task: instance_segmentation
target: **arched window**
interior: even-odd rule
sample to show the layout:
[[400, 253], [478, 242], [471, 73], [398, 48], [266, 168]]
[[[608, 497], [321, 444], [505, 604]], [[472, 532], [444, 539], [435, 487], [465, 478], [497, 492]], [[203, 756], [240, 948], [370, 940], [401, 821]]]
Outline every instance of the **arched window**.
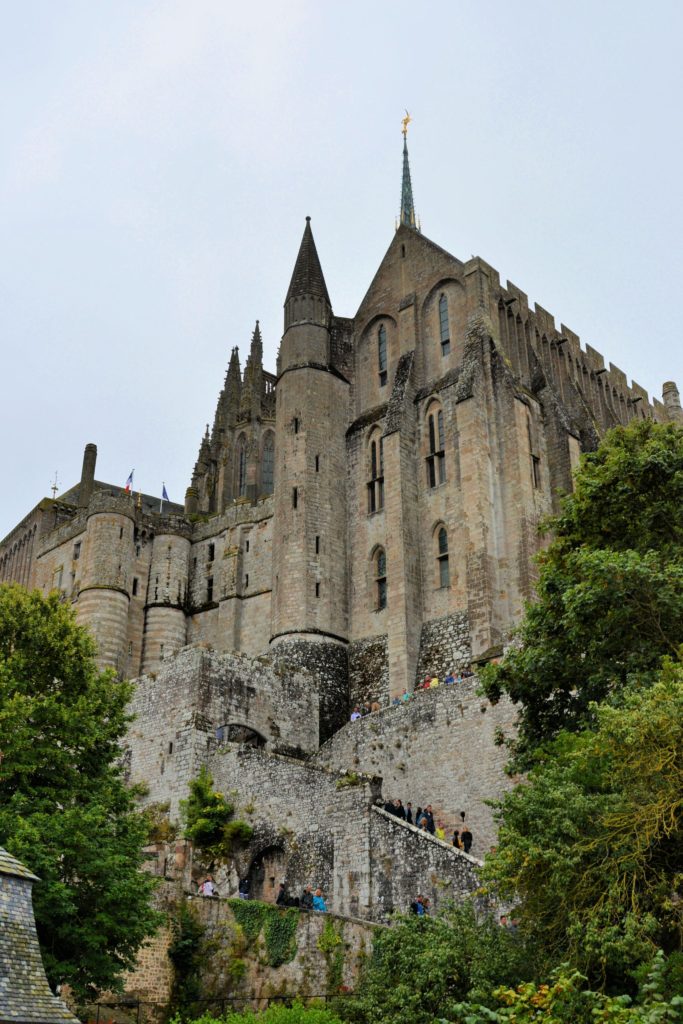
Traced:
[[427, 468], [427, 480], [429, 488], [433, 488], [446, 481], [445, 446], [445, 437], [443, 411], [434, 407], [428, 414], [428, 434], [429, 448], [426, 460]]
[[370, 442], [369, 462], [370, 478], [367, 484], [368, 498], [368, 515], [384, 509], [384, 476], [383, 453], [383, 438], [377, 433]]
[[263, 494], [269, 494], [273, 493], [274, 485], [274, 437], [272, 432], [268, 432], [265, 437], [263, 445], [261, 473], [262, 491]]
[[384, 548], [378, 548], [375, 553], [373, 561], [374, 573], [374, 602], [376, 610], [381, 610], [387, 607], [387, 585], [386, 562], [386, 554]]
[[239, 497], [245, 497], [247, 493], [247, 451], [246, 440], [243, 436], [238, 443], [237, 456], [237, 491]]
[[386, 329], [384, 325], [381, 325], [378, 330], [378, 359], [379, 381], [380, 387], [386, 386], [387, 381], [387, 346]]
[[439, 585], [441, 588], [450, 586], [449, 558], [448, 547], [448, 535], [445, 526], [440, 526], [436, 534], [437, 546], [437, 560]]
[[446, 297], [443, 293], [440, 297], [438, 306], [439, 310], [439, 321], [440, 339], [442, 356], [448, 355], [450, 351], [450, 334], [448, 312], [448, 302]]

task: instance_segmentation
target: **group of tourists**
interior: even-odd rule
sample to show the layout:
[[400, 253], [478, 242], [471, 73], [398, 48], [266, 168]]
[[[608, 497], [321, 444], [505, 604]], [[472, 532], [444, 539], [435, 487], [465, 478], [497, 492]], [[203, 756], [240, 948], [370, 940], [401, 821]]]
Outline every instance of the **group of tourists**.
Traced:
[[409, 911], [419, 916], [429, 916], [430, 912], [430, 902], [429, 898], [419, 894], [415, 898], [409, 905]]
[[[426, 674], [423, 681], [417, 684], [414, 691], [404, 689], [402, 694], [393, 698], [390, 706], [399, 706], [410, 701], [418, 691], [431, 689], [443, 684], [448, 686], [460, 684], [466, 679], [471, 678], [474, 674], [471, 668], [455, 671], [451, 669], [441, 681], [436, 674], [430, 673]], [[353, 707], [349, 721], [354, 722], [374, 712], [381, 710], [381, 703], [376, 701], [358, 704]]]
[[319, 886], [314, 893], [311, 885], [307, 885], [304, 889], [301, 897], [292, 897], [288, 894], [285, 882], [279, 884], [279, 889], [276, 901], [276, 905], [284, 907], [297, 907], [301, 910], [323, 912], [327, 912], [327, 907], [323, 891]]
[[[454, 847], [469, 854], [473, 841], [473, 836], [469, 828], [465, 823], [465, 812], [460, 812], [462, 825], [454, 827], [451, 834], [450, 827], [445, 825], [443, 821], [438, 818], [435, 822], [431, 803], [423, 808], [418, 806], [414, 813], [412, 803], [408, 802], [405, 806], [399, 798], [384, 803], [383, 809], [387, 812], [444, 841], [450, 841]], [[446, 838], [450, 834], [450, 840]]]

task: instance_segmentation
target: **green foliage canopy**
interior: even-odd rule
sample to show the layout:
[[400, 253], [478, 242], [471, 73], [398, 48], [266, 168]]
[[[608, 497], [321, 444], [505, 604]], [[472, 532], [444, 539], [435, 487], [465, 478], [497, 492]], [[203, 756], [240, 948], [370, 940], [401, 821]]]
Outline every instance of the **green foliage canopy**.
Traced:
[[597, 983], [624, 986], [638, 964], [649, 961], [658, 947], [669, 953], [683, 950], [683, 666], [667, 660], [657, 680], [648, 691], [628, 691], [621, 706], [593, 706], [595, 728], [578, 734], [563, 733], [549, 747], [543, 761], [533, 768], [527, 781], [507, 794], [496, 810], [500, 826], [498, 849], [487, 858], [483, 879], [502, 899], [519, 900], [525, 926], [543, 947], [551, 963], [567, 959]]
[[389, 929], [377, 930], [371, 955], [357, 984], [355, 995], [340, 1001], [338, 1011], [344, 1019], [357, 1024], [431, 1024], [441, 1018], [455, 1020], [455, 1006], [464, 999], [483, 1002], [492, 999], [492, 990], [498, 984], [513, 984], [533, 971], [533, 956], [528, 948], [490, 917], [478, 921], [472, 906], [468, 903], [454, 907], [438, 918], [410, 916], [399, 920]]
[[81, 1001], [101, 989], [117, 987], [121, 973], [133, 965], [138, 949], [160, 920], [149, 904], [155, 880], [140, 870], [148, 823], [134, 809], [134, 798], [123, 782], [119, 748], [129, 720], [125, 710], [131, 694], [130, 684], [115, 681], [112, 672], [99, 672], [94, 662], [94, 642], [55, 593], [46, 598], [13, 585], [1, 585], [0, 600], [0, 842], [41, 878], [34, 888], [35, 923], [50, 984], [68, 983]]
[[517, 636], [518, 642], [498, 665], [488, 666], [481, 675], [486, 694], [494, 701], [506, 692], [520, 708], [516, 765], [527, 768], [533, 759], [533, 752], [562, 730], [578, 730], [592, 722], [592, 705], [606, 700], [618, 701], [628, 686], [643, 688], [651, 684], [665, 655], [676, 657], [683, 640], [683, 429], [673, 424], [663, 425], [644, 420], [610, 432], [596, 453], [583, 455], [573, 494], [564, 499], [561, 513], [545, 525], [555, 538], [540, 556], [536, 603], [529, 606]]

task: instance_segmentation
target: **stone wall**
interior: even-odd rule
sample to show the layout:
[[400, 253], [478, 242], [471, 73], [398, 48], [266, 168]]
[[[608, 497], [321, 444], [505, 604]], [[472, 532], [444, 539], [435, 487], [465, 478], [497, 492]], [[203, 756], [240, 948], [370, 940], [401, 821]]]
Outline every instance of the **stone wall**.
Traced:
[[376, 637], [372, 636], [354, 642], [349, 645], [349, 694], [350, 708], [367, 703], [377, 702], [385, 704], [389, 702], [389, 675], [387, 641], [386, 635]]
[[471, 656], [469, 638], [469, 626], [466, 612], [447, 616], [423, 623], [420, 639], [420, 647], [416, 677], [416, 682], [422, 681], [427, 673], [438, 678], [442, 681], [450, 670], [456, 670], [469, 666]]
[[289, 635], [271, 647], [271, 653], [283, 670], [302, 669], [315, 676], [315, 685], [319, 693], [319, 732], [321, 743], [344, 724], [348, 716], [349, 696], [347, 647], [341, 643], [330, 641], [322, 637], [318, 641]]
[[[201, 943], [201, 999], [216, 1000], [216, 1005], [204, 1004], [203, 1008], [218, 1010], [225, 999], [225, 1008], [251, 1006], [264, 1008], [264, 1000], [275, 995], [306, 998], [355, 988], [360, 969], [371, 952], [374, 934], [380, 925], [336, 914], [299, 913], [293, 944], [296, 953], [291, 960], [276, 967], [268, 966], [268, 950], [263, 931], [254, 939], [247, 936], [238, 924], [231, 902], [223, 898], [191, 897], [178, 892], [174, 886], [165, 885], [162, 895], [164, 904], [172, 919], [177, 916], [179, 898], [204, 928]], [[173, 969], [167, 953], [173, 932], [170, 925], [162, 928], [140, 952], [136, 969], [126, 977], [126, 995], [162, 1007], [168, 1005], [172, 993]], [[284, 913], [272, 907], [271, 914]]]
[[217, 745], [217, 728], [233, 725], [252, 731], [253, 740], [274, 749], [290, 751], [312, 751], [318, 746], [318, 702], [314, 680], [304, 671], [293, 666], [275, 666], [267, 658], [255, 659], [232, 655], [221, 655], [195, 648], [187, 648], [162, 664], [160, 670], [138, 679], [130, 709], [135, 717], [128, 734], [128, 761], [130, 782], [147, 784], [149, 802], [170, 802], [171, 818], [177, 818], [180, 800], [186, 796], [189, 782], [210, 758]]
[[[233, 794], [238, 814], [248, 820], [255, 830], [250, 846], [239, 859], [238, 870], [246, 876], [258, 865], [265, 871], [265, 891], [273, 894], [279, 881], [285, 881], [291, 892], [300, 893], [306, 884], [322, 887], [334, 912], [366, 917], [372, 908], [372, 874], [370, 864], [370, 810], [380, 795], [379, 780], [358, 776], [350, 778], [343, 772], [331, 771], [291, 758], [232, 743], [211, 752], [208, 762], [217, 790]], [[219, 892], [237, 893], [237, 874], [220, 880]]]
[[376, 909], [374, 916], [380, 920], [395, 911], [407, 912], [413, 899], [419, 894], [429, 898], [433, 912], [438, 913], [439, 909], [450, 902], [460, 902], [479, 888], [477, 869], [481, 862], [424, 831], [397, 818], [379, 807], [374, 807], [371, 819], [371, 861], [373, 877], [375, 881], [374, 894]]
[[345, 726], [313, 755], [314, 763], [325, 767], [358, 771], [381, 777], [384, 799], [400, 798], [416, 807], [432, 803], [436, 819], [441, 818], [448, 827], [460, 825], [460, 812], [464, 811], [474, 837], [473, 854], [482, 857], [495, 841], [495, 828], [491, 810], [484, 801], [497, 798], [514, 784], [503, 772], [507, 757], [506, 748], [495, 744], [497, 729], [511, 730], [515, 717], [514, 707], [505, 700], [494, 705], [476, 693], [478, 681], [473, 677], [459, 684], [417, 692], [407, 704], [383, 709]]

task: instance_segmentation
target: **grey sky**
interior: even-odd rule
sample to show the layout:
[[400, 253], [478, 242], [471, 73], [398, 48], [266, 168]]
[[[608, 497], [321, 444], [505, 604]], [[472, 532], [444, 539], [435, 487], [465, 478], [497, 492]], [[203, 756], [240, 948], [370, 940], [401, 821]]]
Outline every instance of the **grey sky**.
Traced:
[[282, 305], [307, 213], [312, 224], [335, 313], [353, 315], [392, 236], [400, 199], [401, 117], [406, 106], [413, 116], [409, 139], [415, 200], [425, 234], [463, 260], [477, 253], [658, 398], [663, 380], [683, 380], [679, 295], [682, 272], [681, 132], [683, 7], [681, 3], [492, 1], [427, 3], [290, 0], [283, 2], [28, 0], [3, 0], [0, 51], [0, 322], [2, 357], [0, 539], [48, 490], [55, 468], [65, 489], [79, 478], [83, 445], [98, 443], [98, 478], [122, 484], [134, 466], [136, 487], [157, 494], [164, 479], [172, 500], [183, 501], [205, 422], [211, 421], [232, 345], [239, 344], [244, 360], [256, 317], [262, 322], [266, 368], [273, 370], [282, 324]]

